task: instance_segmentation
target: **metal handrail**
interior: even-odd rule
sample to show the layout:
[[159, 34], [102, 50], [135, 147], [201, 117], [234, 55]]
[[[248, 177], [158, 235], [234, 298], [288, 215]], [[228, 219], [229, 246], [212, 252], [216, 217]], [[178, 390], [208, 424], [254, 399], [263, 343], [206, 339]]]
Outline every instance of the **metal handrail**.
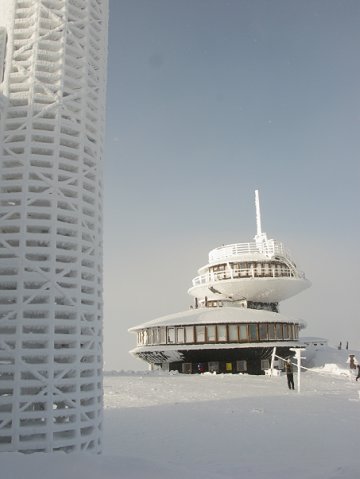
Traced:
[[209, 264], [219, 260], [246, 254], [262, 254], [269, 258], [271, 258], [277, 255], [283, 256], [292, 262], [290, 255], [286, 250], [283, 244], [280, 242], [271, 239], [261, 242], [238, 243], [226, 245], [213, 249], [209, 254]]

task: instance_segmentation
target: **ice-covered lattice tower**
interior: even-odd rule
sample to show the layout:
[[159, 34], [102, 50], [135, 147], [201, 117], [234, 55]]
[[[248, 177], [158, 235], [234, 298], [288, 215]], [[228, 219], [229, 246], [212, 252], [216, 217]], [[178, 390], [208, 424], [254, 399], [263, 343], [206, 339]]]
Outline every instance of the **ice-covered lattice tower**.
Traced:
[[108, 0], [0, 0], [0, 7], [0, 333], [0, 451], [82, 451], [99, 452], [101, 448], [102, 401], [102, 176], [107, 40]]

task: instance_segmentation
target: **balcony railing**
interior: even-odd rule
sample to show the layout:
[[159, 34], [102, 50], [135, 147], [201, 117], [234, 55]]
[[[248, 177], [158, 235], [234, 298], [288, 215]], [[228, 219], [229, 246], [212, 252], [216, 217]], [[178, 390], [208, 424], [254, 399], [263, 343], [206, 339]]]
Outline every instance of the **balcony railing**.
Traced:
[[234, 256], [258, 254], [264, 255], [269, 258], [271, 258], [277, 255], [287, 258], [291, 262], [293, 261], [281, 242], [280, 242], [271, 239], [263, 242], [236, 243], [236, 244], [225, 245], [212, 250], [209, 254], [209, 264], [220, 260], [230, 258]]

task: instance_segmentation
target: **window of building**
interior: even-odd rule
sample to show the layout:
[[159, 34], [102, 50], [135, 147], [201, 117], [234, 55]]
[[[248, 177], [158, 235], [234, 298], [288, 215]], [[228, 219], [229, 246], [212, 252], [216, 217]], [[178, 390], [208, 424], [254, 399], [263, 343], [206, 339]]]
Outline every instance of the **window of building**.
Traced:
[[229, 335], [229, 342], [238, 342], [239, 340], [238, 331], [238, 327], [239, 326], [230, 324], [228, 327]]
[[186, 326], [185, 329], [185, 337], [186, 343], [194, 343], [194, 327], [192, 326]]
[[191, 374], [192, 372], [192, 363], [182, 363], [182, 373], [185, 374]]
[[283, 339], [282, 326], [282, 324], [281, 323], [277, 323], [276, 326], [276, 339]]
[[262, 264], [260, 263], [256, 263], [255, 266], [255, 275], [258, 276], [262, 276]]
[[238, 372], [243, 372], [247, 371], [247, 361], [245, 360], [238, 360], [240, 361], [236, 361], [236, 368]]
[[290, 337], [290, 329], [288, 324], [284, 324], [283, 327], [283, 335], [284, 339], [289, 339]]
[[294, 339], [294, 326], [291, 324], [289, 324], [288, 327], [288, 331], [289, 337], [291, 340]]
[[252, 341], [257, 341], [258, 339], [258, 329], [257, 324], [253, 323], [252, 323], [250, 324], [249, 325], [249, 340]]
[[299, 327], [298, 325], [294, 325], [294, 339], [298, 339], [299, 335]]
[[263, 263], [263, 275], [266, 276], [270, 276], [271, 272], [270, 270], [270, 266], [269, 263]]
[[180, 344], [185, 342], [185, 332], [183, 327], [178, 327], [177, 330], [177, 343], [181, 343]]
[[293, 324], [289, 324], [288, 326], [289, 330], [289, 337], [292, 341], [294, 338], [294, 326]]
[[166, 327], [161, 327], [160, 330], [160, 344], [166, 344]]
[[265, 323], [260, 323], [259, 326], [259, 334], [260, 340], [266, 340], [268, 339], [267, 324]]
[[208, 363], [208, 368], [209, 372], [214, 372], [219, 373], [220, 369], [219, 366], [219, 362], [215, 361]]
[[205, 342], [205, 326], [199, 325], [195, 327], [196, 331], [196, 342]]
[[225, 367], [227, 373], [232, 373], [233, 367], [232, 363], [230, 362], [226, 362]]
[[175, 342], [175, 329], [174, 327], [170, 327], [168, 328], [167, 329], [167, 343], [171, 344]]
[[160, 328], [153, 328], [153, 344], [159, 344], [160, 342]]
[[261, 370], [265, 370], [270, 368], [270, 363], [268, 359], [264, 359], [262, 360], [261, 361]]
[[271, 323], [269, 324], [268, 325], [268, 338], [271, 340], [277, 339], [276, 338], [275, 325]]
[[207, 306], [210, 307], [222, 307], [223, 305], [222, 301], [214, 300], [210, 300], [207, 302]]
[[215, 342], [216, 340], [216, 326], [214, 325], [208, 325], [207, 327], [206, 325], [207, 341], [210, 342]]
[[226, 326], [227, 325], [218, 325], [217, 327], [218, 341], [221, 342], [227, 341]]
[[233, 277], [235, 278], [240, 277], [240, 264], [238, 263], [230, 263], [230, 267], [232, 271]]
[[240, 340], [241, 341], [247, 341], [248, 339], [248, 329], [246, 324], [242, 324], [239, 326]]
[[240, 277], [245, 277], [249, 275], [249, 265], [246, 263], [239, 263], [239, 273]]
[[221, 271], [225, 271], [226, 267], [226, 264], [219, 264], [221, 265], [217, 265], [212, 268], [212, 269], [214, 272]]

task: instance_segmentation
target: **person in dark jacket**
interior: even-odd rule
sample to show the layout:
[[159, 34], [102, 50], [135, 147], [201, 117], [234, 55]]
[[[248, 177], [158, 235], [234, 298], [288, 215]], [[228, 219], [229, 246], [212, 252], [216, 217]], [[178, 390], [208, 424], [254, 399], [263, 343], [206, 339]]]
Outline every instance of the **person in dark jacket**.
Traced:
[[357, 368], [358, 370], [356, 378], [356, 382], [360, 377], [360, 364], [357, 364]]
[[287, 376], [287, 380], [288, 386], [291, 391], [292, 388], [292, 390], [296, 389], [294, 387], [293, 371], [293, 367], [290, 359], [288, 359], [285, 364], [285, 371]]

